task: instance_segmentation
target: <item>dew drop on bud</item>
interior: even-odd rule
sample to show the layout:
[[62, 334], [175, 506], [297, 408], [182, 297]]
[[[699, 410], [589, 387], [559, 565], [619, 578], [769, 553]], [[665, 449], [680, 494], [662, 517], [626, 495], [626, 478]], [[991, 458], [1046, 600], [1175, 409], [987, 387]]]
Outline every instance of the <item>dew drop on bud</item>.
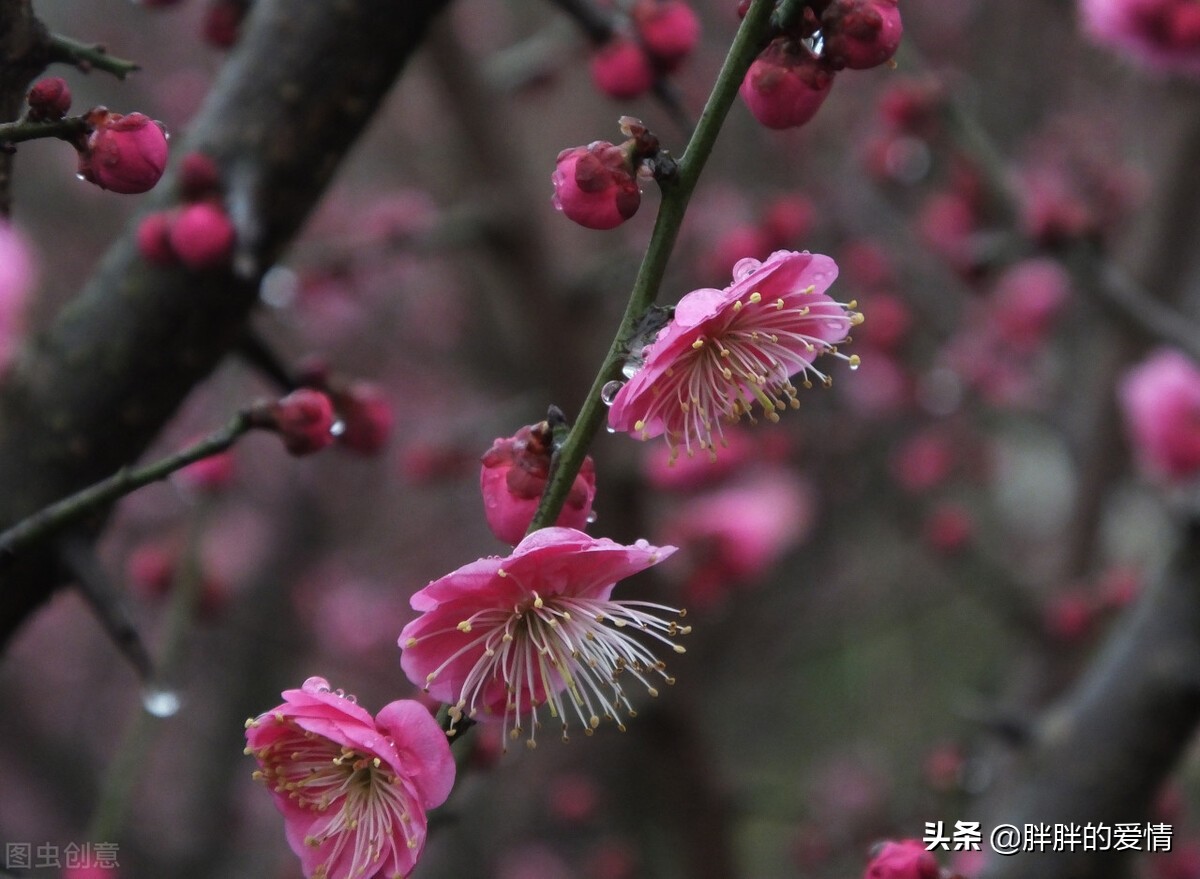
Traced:
[[76, 173], [75, 175], [76, 179], [82, 181], [86, 181], [86, 176], [82, 173]]
[[174, 716], [179, 710], [182, 704], [181, 698], [175, 691], [164, 688], [149, 686], [142, 691], [142, 702], [144, 710], [149, 714], [158, 718], [166, 718]]
[[606, 426], [606, 432], [610, 434], [615, 434], [616, 432], [615, 428], [611, 426]]
[[345, 433], [346, 425], [344, 421], [339, 419], [332, 423], [329, 429], [330, 434], [335, 437], [340, 437]]
[[598, 518], [597, 514], [593, 511], [588, 513], [588, 514], [585, 520], [587, 525], [594, 524]]
[[623, 381], [614, 380], [605, 384], [602, 388], [600, 394], [601, 401], [607, 406], [611, 406], [616, 396], [624, 385]]

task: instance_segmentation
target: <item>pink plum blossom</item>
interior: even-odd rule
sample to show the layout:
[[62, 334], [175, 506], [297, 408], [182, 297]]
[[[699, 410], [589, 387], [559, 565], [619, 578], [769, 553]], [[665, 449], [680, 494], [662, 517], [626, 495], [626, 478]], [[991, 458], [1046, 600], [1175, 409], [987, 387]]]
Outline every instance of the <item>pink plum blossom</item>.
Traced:
[[915, 839], [885, 842], [871, 860], [862, 879], [939, 879], [940, 869], [936, 859], [926, 848], [922, 841]]
[[1191, 76], [1200, 76], [1200, 7], [1192, 0], [1081, 0], [1080, 7], [1084, 29], [1098, 42], [1154, 70], [1165, 73], [1179, 73]]
[[145, 192], [154, 187], [163, 174], [168, 156], [167, 136], [161, 124], [140, 113], [120, 114], [101, 110], [91, 112], [94, 128], [79, 155], [79, 173], [86, 180], [104, 189], [123, 194], [136, 194]]
[[642, 539], [629, 547], [567, 528], [551, 527], [531, 533], [505, 558], [482, 558], [430, 583], [411, 597], [411, 604], [421, 615], [401, 631], [402, 666], [411, 681], [450, 706], [452, 725], [466, 716], [481, 721], [501, 721], [506, 735], [515, 740], [528, 731], [527, 745], [535, 748], [540, 706], [548, 705], [551, 716], [561, 723], [564, 741], [573, 715], [590, 735], [604, 717], [624, 729], [619, 713], [634, 714], [621, 682], [632, 677], [657, 696], [652, 680], [656, 676], [671, 684], [663, 663], [634, 633], [681, 653], [686, 650], [673, 639], [690, 632], [690, 628], [656, 615], [658, 611], [681, 617], [685, 611], [643, 601], [611, 599], [616, 582], [661, 562], [675, 551], [675, 546], [654, 547]]
[[[549, 475], [552, 449], [550, 425], [544, 421], [519, 429], [513, 437], [497, 438], [490, 449], [482, 456], [480, 483], [488, 526], [498, 538], [511, 545], [519, 544], [532, 521], [545, 489]], [[593, 459], [587, 455], [568, 493], [555, 525], [581, 530], [589, 523], [596, 490], [596, 480]]]
[[993, 321], [1000, 339], [1018, 352], [1029, 353], [1042, 344], [1070, 299], [1072, 286], [1069, 276], [1059, 261], [1047, 258], [1033, 258], [1024, 260], [1009, 267], [998, 279], [991, 297], [991, 309]]
[[261, 768], [254, 777], [267, 785], [284, 820], [288, 843], [299, 857], [305, 876], [321, 879], [350, 879], [407, 876], [419, 858], [427, 835], [426, 810], [444, 803], [454, 782], [455, 767], [446, 736], [425, 707], [413, 700], [393, 701], [373, 717], [350, 696], [331, 689], [323, 678], [311, 677], [298, 689], [283, 691], [284, 704], [247, 721], [247, 752], [256, 758]]
[[[609, 427], [644, 439], [664, 435], [673, 450], [682, 446], [690, 456], [698, 449], [713, 454], [721, 435], [721, 421], [735, 422], [750, 413], [756, 400], [768, 420], [778, 421], [777, 410], [799, 406], [790, 377], [803, 372], [805, 387], [812, 386], [810, 375], [829, 385], [829, 377], [812, 365], [819, 353], [837, 353], [836, 346], [846, 340], [851, 327], [862, 322], [862, 315], [824, 293], [837, 275], [837, 266], [830, 257], [806, 252], [777, 251], [764, 262], [748, 258], [735, 265], [733, 283], [722, 290], [700, 289], [685, 295], [678, 304], [673, 318], [645, 350], [642, 368], [616, 393], [609, 414]], [[840, 355], [856, 368], [859, 358]]]
[[752, 64], [740, 88], [740, 95], [758, 122], [770, 129], [783, 129], [801, 126], [806, 123], [816, 114], [831, 89], [834, 74], [808, 47], [801, 42], [782, 37], [772, 42]]
[[688, 603], [708, 607], [718, 605], [730, 587], [748, 583], [767, 574], [784, 554], [807, 537], [815, 521], [815, 498], [810, 483], [785, 470], [773, 469], [752, 476], [737, 483], [693, 498], [663, 528], [663, 537], [683, 547], [693, 566], [683, 588]]
[[635, 214], [640, 204], [641, 196], [629, 152], [608, 142], [598, 141], [588, 145], [560, 151], [552, 180], [555, 190], [553, 201], [554, 207], [570, 219], [586, 228], [605, 230], [617, 227]]
[[1126, 374], [1118, 389], [1127, 429], [1136, 456], [1148, 473], [1168, 480], [1187, 480], [1200, 473], [1200, 370], [1194, 362], [1178, 350], [1158, 350]]

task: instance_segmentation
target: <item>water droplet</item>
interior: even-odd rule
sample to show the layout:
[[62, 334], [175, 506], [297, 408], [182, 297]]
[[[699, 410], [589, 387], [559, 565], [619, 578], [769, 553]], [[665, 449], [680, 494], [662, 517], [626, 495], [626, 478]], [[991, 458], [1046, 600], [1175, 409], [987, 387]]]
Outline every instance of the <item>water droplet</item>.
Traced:
[[603, 386], [600, 393], [601, 401], [607, 406], [611, 406], [615, 398], [625, 383], [621, 381], [614, 380], [607, 383]]
[[142, 703], [145, 711], [154, 717], [167, 718], [177, 714], [182, 704], [181, 697], [174, 691], [169, 689], [151, 686], [144, 689], [142, 695]]
[[599, 519], [597, 514], [593, 509], [587, 516], [585, 520], [586, 524], [593, 524]]
[[260, 283], [259, 297], [267, 305], [273, 308], [285, 308], [294, 302], [298, 294], [299, 283], [297, 274], [292, 270], [283, 266], [275, 266], [268, 270], [263, 277]]
[[340, 419], [333, 422], [329, 429], [330, 434], [335, 437], [340, 437], [346, 432], [346, 425], [344, 421]]
[[611, 426], [606, 426], [606, 432], [610, 434], [614, 434], [616, 433], [616, 429]]
[[86, 181], [86, 178], [87, 179], [83, 173], [77, 172], [75, 175], [76, 179], [80, 180], [81, 181]]
[[644, 364], [640, 359], [629, 358], [624, 364], [622, 368], [622, 374], [628, 379], [632, 379], [642, 368]]

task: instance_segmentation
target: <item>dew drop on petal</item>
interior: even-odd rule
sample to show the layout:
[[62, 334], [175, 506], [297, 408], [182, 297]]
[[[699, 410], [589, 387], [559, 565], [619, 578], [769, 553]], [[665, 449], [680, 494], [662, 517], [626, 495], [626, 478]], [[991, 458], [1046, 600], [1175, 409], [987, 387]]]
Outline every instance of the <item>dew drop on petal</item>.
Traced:
[[602, 387], [600, 394], [601, 401], [607, 406], [611, 406], [616, 396], [624, 385], [622, 381], [615, 380], [607, 383]]
[[142, 702], [144, 710], [149, 714], [158, 718], [167, 718], [175, 715], [179, 710], [182, 704], [182, 700], [178, 693], [170, 689], [152, 686], [147, 686], [142, 693]]
[[599, 518], [594, 510], [589, 512], [585, 520], [586, 524], [594, 524]]

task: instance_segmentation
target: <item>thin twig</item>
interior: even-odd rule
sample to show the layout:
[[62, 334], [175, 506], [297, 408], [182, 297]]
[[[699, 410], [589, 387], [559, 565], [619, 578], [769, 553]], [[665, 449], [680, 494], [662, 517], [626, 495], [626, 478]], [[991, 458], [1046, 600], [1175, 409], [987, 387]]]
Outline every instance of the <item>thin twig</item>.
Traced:
[[70, 64], [85, 73], [98, 69], [108, 72], [123, 81], [127, 75], [141, 69], [137, 63], [110, 55], [103, 45], [82, 42], [59, 34], [51, 34], [49, 38], [49, 57], [51, 61]]
[[6, 123], [0, 123], [0, 144], [7, 145], [42, 138], [56, 138], [68, 141], [73, 141], [87, 134], [91, 129], [84, 116], [72, 116], [60, 120], [34, 121], [23, 119]]
[[227, 450], [238, 438], [252, 427], [249, 411], [241, 411], [226, 426], [179, 452], [140, 468], [124, 468], [107, 478], [43, 508], [0, 534], [0, 564], [9, 561], [25, 548], [62, 530], [139, 488], [164, 479], [184, 467]]

